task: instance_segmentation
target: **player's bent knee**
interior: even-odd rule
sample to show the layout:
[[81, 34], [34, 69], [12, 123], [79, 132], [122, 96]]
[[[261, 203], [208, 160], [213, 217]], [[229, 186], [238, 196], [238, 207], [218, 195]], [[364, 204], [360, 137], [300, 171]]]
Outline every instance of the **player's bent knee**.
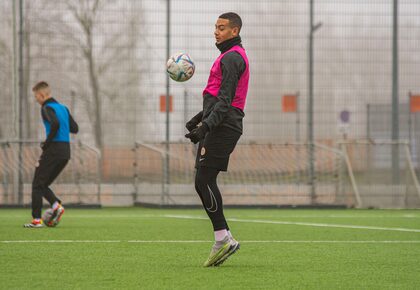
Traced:
[[32, 184], [32, 192], [35, 193], [41, 193], [45, 191], [48, 187], [46, 185], [38, 184], [34, 183], [36, 184]]

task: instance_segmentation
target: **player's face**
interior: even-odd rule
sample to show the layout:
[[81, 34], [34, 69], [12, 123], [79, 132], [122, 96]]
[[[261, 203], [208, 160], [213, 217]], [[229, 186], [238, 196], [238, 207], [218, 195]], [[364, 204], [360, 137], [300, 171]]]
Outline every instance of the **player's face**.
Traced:
[[45, 102], [46, 96], [45, 92], [43, 90], [39, 90], [35, 92], [34, 91], [34, 95], [37, 102], [41, 105]]
[[218, 18], [218, 19], [215, 25], [215, 29], [214, 33], [217, 45], [227, 40], [235, 37], [239, 35], [239, 31], [238, 27], [233, 27], [233, 29], [230, 25], [230, 21], [228, 19]]

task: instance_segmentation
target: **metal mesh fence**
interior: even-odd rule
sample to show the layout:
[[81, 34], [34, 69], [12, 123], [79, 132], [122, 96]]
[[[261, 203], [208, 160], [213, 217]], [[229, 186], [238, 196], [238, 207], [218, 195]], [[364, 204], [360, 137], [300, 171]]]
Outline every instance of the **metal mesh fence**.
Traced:
[[[217, 181], [224, 196], [224, 205], [293, 205], [301, 206], [316, 205], [337, 205], [356, 206], [353, 188], [349, 187], [343, 188], [342, 183], [348, 181], [348, 175], [343, 153], [322, 144], [311, 145], [307, 143], [286, 143], [282, 144], [239, 144], [231, 158], [231, 165], [228, 173], [221, 172]], [[194, 168], [196, 147], [189, 144], [178, 144], [171, 147], [169, 176], [170, 182], [166, 183], [164, 166], [166, 154], [163, 146], [158, 146], [142, 143], [136, 143], [135, 150], [135, 202], [139, 204], [159, 204], [184, 205], [199, 204], [200, 202], [194, 191], [194, 172], [190, 169]], [[310, 177], [310, 150], [313, 150], [316, 161], [314, 165], [314, 182]]]
[[[405, 142], [360, 140], [356, 141], [347, 141], [339, 143], [350, 160], [349, 164], [354, 175], [359, 196], [359, 206], [366, 207], [394, 208], [416, 208], [420, 206], [420, 186], [415, 174], [409, 150], [409, 143]], [[393, 165], [392, 152], [394, 149], [397, 153], [398, 159], [398, 165], [396, 169]]]
[[[0, 204], [29, 204], [31, 200], [32, 181], [37, 164], [41, 154], [41, 149], [38, 142], [28, 141], [12, 141], [8, 142], [0, 142], [0, 178], [1, 182], [0, 191]], [[67, 204], [82, 205], [101, 205], [100, 188], [101, 180], [99, 167], [100, 165], [100, 156], [97, 150], [80, 143], [78, 144], [72, 144], [72, 158], [64, 170], [56, 180], [52, 186], [52, 190], [56, 192]]]
[[[166, 113], [161, 110], [161, 96], [166, 94], [166, 78], [165, 67], [168, 35], [170, 52], [187, 51], [196, 63], [195, 77], [184, 83], [170, 82], [170, 93], [173, 99], [173, 111], [169, 113], [169, 153], [182, 156], [184, 164], [189, 164], [179, 176], [172, 172], [171, 182], [194, 174], [192, 148], [184, 142], [185, 122], [201, 109], [201, 94], [213, 61], [219, 53], [214, 45], [213, 30], [216, 19], [222, 12], [235, 11], [243, 18], [242, 39], [250, 61], [251, 77], [244, 122], [244, 133], [236, 150], [250, 156], [262, 156], [269, 151], [253, 144], [281, 144], [307, 141], [309, 124], [308, 111], [308, 70], [309, 0], [263, 1], [239, 0], [210, 1], [170, 0], [170, 30], [166, 32], [168, 11], [167, 1], [93, 0], [31, 0], [10, 1], [0, 3], [0, 117], [0, 139], [43, 139], [44, 135], [38, 106], [31, 95], [31, 87], [36, 81], [45, 80], [51, 84], [54, 96], [70, 108], [81, 129], [75, 140], [91, 145], [100, 151], [103, 200], [108, 204], [129, 203], [134, 193], [134, 178], [161, 178], [148, 176], [146, 171], [165, 165], [149, 160], [142, 173], [135, 174], [135, 142], [146, 143], [162, 150], [166, 137]], [[384, 138], [391, 139], [392, 44], [393, 0], [387, 0], [314, 0], [314, 23], [320, 25], [314, 34], [314, 140], [337, 149], [337, 141], [343, 139], [352, 140], [380, 135]], [[399, 88], [400, 110], [406, 106], [408, 92], [420, 95], [420, 57], [420, 2], [416, 0], [398, 0]], [[286, 180], [275, 175], [265, 175], [265, 166], [274, 172], [282, 172], [282, 164], [273, 164], [266, 155], [261, 168], [255, 169], [253, 163], [244, 164], [233, 155], [231, 172], [221, 179], [223, 185], [228, 178], [241, 182], [240, 176], [261, 183]], [[411, 128], [412, 140], [418, 140], [416, 127], [405, 123], [417, 124], [419, 112], [412, 112], [409, 118], [400, 117], [400, 139], [407, 139], [404, 128]], [[297, 95], [297, 109], [286, 113], [281, 106], [283, 95]], [[289, 168], [298, 167], [307, 159], [302, 155], [302, 161], [285, 158], [281, 159]], [[410, 143], [415, 170], [419, 172], [419, 151]], [[144, 149], [147, 157], [158, 161], [160, 153]], [[249, 166], [247, 173], [236, 174], [237, 166]], [[375, 106], [388, 106], [388, 110], [372, 113]], [[300, 184], [307, 185], [308, 180], [299, 180]], [[159, 188], [169, 185], [156, 183]]]
[[[413, 164], [418, 178], [420, 178], [420, 123], [420, 112], [411, 112], [409, 103], [401, 103], [399, 110], [399, 134], [400, 138], [409, 141], [409, 147]], [[391, 106], [388, 104], [367, 104], [367, 114], [366, 135], [369, 140], [380, 140], [387, 139], [391, 130]]]

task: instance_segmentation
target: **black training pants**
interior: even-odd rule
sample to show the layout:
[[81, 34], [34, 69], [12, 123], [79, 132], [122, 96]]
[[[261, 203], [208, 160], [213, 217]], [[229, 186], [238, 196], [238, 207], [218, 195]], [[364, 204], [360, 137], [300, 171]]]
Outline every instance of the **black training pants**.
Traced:
[[208, 167], [199, 167], [196, 173], [195, 184], [195, 188], [202, 202], [203, 206], [212, 222], [214, 231], [216, 231], [224, 229], [229, 230], [223, 211], [223, 206], [222, 197], [219, 189], [217, 185], [217, 175], [221, 172], [217, 169]]
[[32, 185], [32, 214], [33, 218], [41, 218], [42, 202], [42, 198], [45, 197], [48, 202], [52, 205], [55, 201], [61, 202], [54, 193], [49, 187], [65, 167], [69, 160], [67, 159], [57, 158], [57, 156], [50, 154], [45, 154], [43, 153], [36, 168]]

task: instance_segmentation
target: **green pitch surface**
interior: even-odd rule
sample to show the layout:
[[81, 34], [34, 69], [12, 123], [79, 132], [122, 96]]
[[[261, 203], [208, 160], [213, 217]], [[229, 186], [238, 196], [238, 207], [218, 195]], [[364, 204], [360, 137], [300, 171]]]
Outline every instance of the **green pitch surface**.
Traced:
[[94, 289], [98, 288], [119, 289], [420, 289], [420, 211], [416, 210], [237, 210], [229, 209], [225, 212], [234, 235], [241, 243], [241, 249], [219, 268], [202, 268], [212, 245], [213, 233], [209, 222], [202, 210], [168, 210], [132, 208], [85, 210], [67, 209], [58, 228], [26, 229], [21, 225], [30, 219], [30, 210], [0, 210], [0, 289]]

